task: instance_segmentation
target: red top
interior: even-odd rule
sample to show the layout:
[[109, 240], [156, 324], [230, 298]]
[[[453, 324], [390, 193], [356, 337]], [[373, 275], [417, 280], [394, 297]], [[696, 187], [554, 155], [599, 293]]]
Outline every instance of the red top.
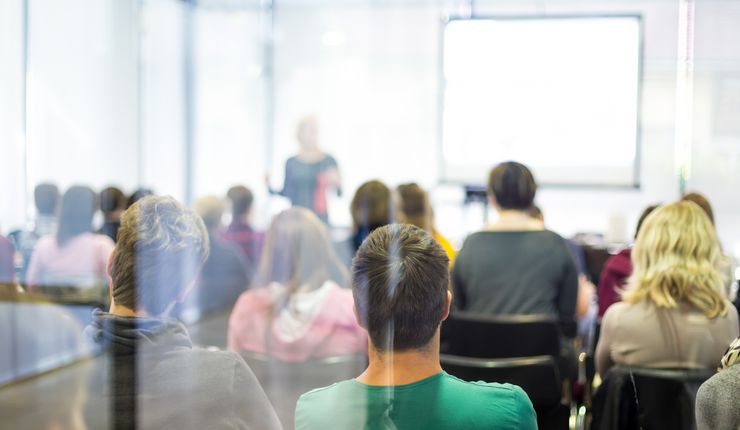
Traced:
[[608, 258], [601, 273], [598, 288], [598, 316], [602, 317], [608, 308], [613, 304], [621, 301], [621, 297], [617, 290], [624, 287], [628, 277], [632, 274], [631, 248], [626, 248], [619, 252], [619, 253]]

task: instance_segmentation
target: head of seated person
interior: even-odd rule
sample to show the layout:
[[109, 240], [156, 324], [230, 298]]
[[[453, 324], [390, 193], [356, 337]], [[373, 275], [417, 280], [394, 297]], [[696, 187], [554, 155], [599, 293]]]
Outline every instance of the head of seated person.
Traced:
[[94, 191], [88, 187], [84, 186], [71, 186], [64, 194], [62, 199], [59, 219], [59, 223], [56, 235], [58, 245], [62, 247], [73, 238], [81, 234], [92, 232], [92, 223], [96, 208], [96, 195]]
[[397, 189], [401, 204], [402, 211], [405, 217], [406, 223], [411, 224], [430, 232], [433, 230], [433, 224], [432, 209], [428, 195], [417, 183], [406, 183], [398, 186]]
[[528, 167], [515, 161], [507, 161], [496, 166], [490, 171], [488, 180], [487, 191], [490, 203], [498, 212], [500, 219], [490, 227], [495, 229], [536, 230], [541, 230], [543, 226], [541, 221], [531, 216], [531, 212], [534, 202], [537, 189], [537, 184], [533, 175]]
[[38, 215], [45, 216], [54, 217], [58, 206], [60, 195], [58, 187], [54, 184], [50, 183], [42, 183], [37, 185], [34, 190], [34, 201]]
[[361, 185], [357, 190], [351, 202], [350, 206], [354, 229], [353, 242], [355, 251], [367, 236], [377, 228], [389, 224], [398, 220], [400, 214], [398, 198], [383, 182], [376, 180], [371, 180]]
[[236, 225], [240, 224], [249, 225], [249, 217], [254, 199], [252, 191], [243, 185], [237, 185], [230, 188], [227, 193], [227, 197], [231, 204], [231, 208], [232, 218], [231, 223]]
[[106, 222], [119, 222], [121, 216], [127, 205], [127, 199], [122, 190], [113, 186], [103, 188], [100, 193], [100, 209]]
[[[411, 225], [392, 224], [377, 229], [364, 241], [353, 261], [352, 272], [353, 293], [358, 320], [368, 332], [371, 346], [371, 359], [407, 352], [429, 351], [431, 360], [427, 364], [433, 368], [440, 368], [436, 355], [439, 349], [439, 326], [448, 316], [452, 299], [449, 289], [449, 261], [446, 253], [430, 234], [419, 228]], [[411, 374], [400, 374], [398, 378], [407, 379]]]
[[198, 273], [210, 252], [207, 231], [200, 217], [170, 197], [150, 196], [138, 201], [123, 213], [116, 246], [110, 260], [108, 268], [111, 280], [111, 313], [123, 316], [165, 316], [177, 301], [182, 301], [194, 284]]

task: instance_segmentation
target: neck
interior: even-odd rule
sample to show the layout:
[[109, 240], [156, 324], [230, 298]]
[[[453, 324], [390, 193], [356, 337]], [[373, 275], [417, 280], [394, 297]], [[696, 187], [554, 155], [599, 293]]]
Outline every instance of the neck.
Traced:
[[497, 221], [489, 225], [488, 229], [493, 230], [542, 230], [543, 228], [541, 221], [534, 219], [525, 211], [506, 209], [502, 209], [498, 211], [499, 217]]
[[399, 351], [378, 351], [370, 340], [368, 349], [369, 361], [369, 367], [356, 379], [364, 384], [378, 386], [392, 386], [413, 383], [442, 372], [439, 360], [439, 334], [437, 333], [431, 342], [422, 349]]
[[141, 317], [146, 316], [145, 313], [141, 312], [138, 313], [134, 310], [127, 307], [116, 304], [115, 300], [111, 299], [111, 304], [109, 309], [109, 313], [113, 315], [124, 317]]

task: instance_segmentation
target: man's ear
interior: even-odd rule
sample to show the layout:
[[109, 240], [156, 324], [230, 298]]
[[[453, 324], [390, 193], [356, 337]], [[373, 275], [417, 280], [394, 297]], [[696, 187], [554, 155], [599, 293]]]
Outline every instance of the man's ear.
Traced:
[[453, 299], [451, 291], [448, 288], [442, 316], [441, 321], [445, 321], [449, 316], [451, 307], [452, 299]]
[[365, 329], [367, 329], [367, 328], [360, 317], [359, 312], [355, 304], [353, 304], [353, 312], [355, 316], [355, 318], [359, 326]]

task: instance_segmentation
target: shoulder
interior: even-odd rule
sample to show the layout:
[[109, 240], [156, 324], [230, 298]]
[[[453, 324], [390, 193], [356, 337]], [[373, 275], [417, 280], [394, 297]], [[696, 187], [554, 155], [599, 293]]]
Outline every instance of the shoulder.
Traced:
[[340, 392], [344, 392], [351, 388], [354, 380], [345, 380], [343, 381], [337, 382], [327, 386], [314, 389], [302, 394], [298, 400], [296, 410], [311, 403], [319, 402], [336, 397], [341, 397]]
[[466, 397], [470, 398], [472, 404], [480, 402], [491, 404], [495, 404], [500, 413], [512, 418], [512, 420], [517, 422], [516, 428], [536, 428], [536, 415], [531, 401], [528, 396], [522, 388], [516, 385], [505, 383], [489, 383], [480, 381], [474, 382], [467, 382], [450, 375], [445, 375], [450, 384], [456, 385], [456, 391], [459, 391], [458, 397], [462, 399]]
[[728, 399], [733, 399], [737, 392], [740, 391], [740, 365], [734, 365], [726, 369], [721, 371], [713, 376], [701, 385], [697, 394], [697, 408], [703, 407], [704, 409], [714, 408], [717, 403], [725, 403]]

